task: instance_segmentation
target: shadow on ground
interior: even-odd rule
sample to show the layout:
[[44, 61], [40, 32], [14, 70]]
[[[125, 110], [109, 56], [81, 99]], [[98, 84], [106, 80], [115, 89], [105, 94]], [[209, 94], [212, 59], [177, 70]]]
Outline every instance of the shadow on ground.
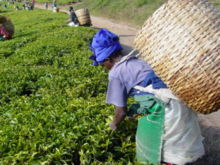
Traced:
[[205, 150], [206, 154], [201, 158], [195, 162], [188, 165], [220, 165], [220, 128], [213, 126], [207, 126], [207, 124], [204, 124], [202, 120], [200, 123], [201, 124], [201, 128], [202, 134], [204, 137], [205, 138], [204, 141]]

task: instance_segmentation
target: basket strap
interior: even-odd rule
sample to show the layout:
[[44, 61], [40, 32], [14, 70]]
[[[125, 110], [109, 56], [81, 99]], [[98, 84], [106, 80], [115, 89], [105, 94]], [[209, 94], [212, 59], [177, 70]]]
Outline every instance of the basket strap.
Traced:
[[152, 93], [153, 94], [159, 99], [166, 103], [168, 103], [170, 100], [171, 99], [179, 100], [172, 92], [171, 90], [167, 88], [163, 88], [155, 89], [152, 87], [152, 83], [151, 85], [149, 85], [145, 87], [139, 86], [135, 86], [134, 88], [140, 91]]
[[139, 54], [134, 54], [136, 50], [137, 49], [134, 49], [130, 51], [128, 55], [124, 56], [125, 57], [131, 57], [129, 56], [139, 57], [140, 54], [138, 53]]

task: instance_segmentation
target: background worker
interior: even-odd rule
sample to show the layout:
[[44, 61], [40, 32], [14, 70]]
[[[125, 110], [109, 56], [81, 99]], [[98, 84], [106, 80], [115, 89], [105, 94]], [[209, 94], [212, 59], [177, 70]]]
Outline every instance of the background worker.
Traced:
[[45, 8], [48, 9], [48, 2], [45, 2]]
[[57, 12], [57, 5], [56, 0], [53, 0], [52, 5], [51, 4], [53, 12]]
[[35, 6], [35, 0], [32, 0], [31, 6], [31, 10], [33, 10]]
[[8, 32], [7, 31], [5, 27], [4, 26], [0, 26], [0, 41], [2, 41], [7, 40], [12, 38], [12, 35]]
[[10, 20], [6, 17], [4, 16], [0, 16], [0, 41], [2, 41], [6, 40], [11, 39], [14, 33], [14, 27]]
[[74, 10], [72, 6], [70, 6], [69, 9], [70, 18], [69, 21], [70, 21], [68, 25], [71, 26], [75, 26], [75, 27], [79, 26], [79, 22]]
[[19, 10], [19, 9], [18, 5], [16, 5], [14, 6], [15, 10]]
[[22, 6], [23, 10], [27, 9], [26, 8], [26, 4], [24, 2]]
[[[136, 156], [138, 161], [144, 163], [148, 162], [153, 163], [177, 164], [180, 165], [196, 161], [199, 158], [204, 155], [204, 148], [202, 142], [203, 140], [198, 123], [196, 114], [184, 104], [176, 97], [171, 92], [159, 77], [155, 74], [150, 65], [131, 54], [127, 56], [122, 56], [121, 52], [122, 46], [120, 45], [118, 36], [111, 32], [105, 29], [101, 29], [93, 38], [91, 48], [94, 54], [90, 58], [95, 66], [100, 65], [110, 70], [109, 73], [109, 79], [106, 102], [115, 105], [114, 117], [112, 122], [110, 124], [110, 128], [115, 131], [119, 125], [125, 118], [127, 114], [132, 117], [138, 115], [142, 115], [138, 120], [138, 125], [136, 135]], [[130, 110], [127, 110], [127, 97], [133, 97], [138, 104], [135, 104], [131, 106]]]

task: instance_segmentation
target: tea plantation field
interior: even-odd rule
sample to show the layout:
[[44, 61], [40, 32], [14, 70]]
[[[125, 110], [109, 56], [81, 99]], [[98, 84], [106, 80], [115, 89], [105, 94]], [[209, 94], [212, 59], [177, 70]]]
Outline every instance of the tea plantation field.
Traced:
[[96, 30], [88, 27], [77, 27], [79, 28], [68, 27], [65, 22], [69, 15], [62, 13], [53, 13], [50, 11], [39, 10], [29, 11], [15, 11], [11, 9], [4, 9], [0, 7], [0, 14], [9, 16], [15, 25], [16, 32], [12, 40], [0, 42], [0, 165], [6, 165], [19, 164], [23, 165], [30, 164], [36, 165], [59, 164], [135, 164], [135, 121], [124, 121], [117, 131], [114, 132], [110, 130], [108, 125], [112, 118], [113, 112], [113, 107], [109, 105], [105, 104], [105, 95], [107, 83], [107, 73], [101, 67], [93, 67], [88, 59], [91, 54], [88, 46]]
[[[58, 8], [60, 5], [67, 4], [73, 2], [81, 2], [79, 3], [75, 3], [74, 5], [74, 9], [84, 8], [88, 8], [91, 13], [98, 16], [105, 17], [115, 20], [119, 21], [124, 22], [133, 26], [140, 28], [149, 16], [164, 3], [168, 0], [94, 0], [57, 0]], [[207, 0], [210, 2], [216, 7], [220, 10], [220, 0]], [[52, 2], [52, 0], [35, 0], [38, 2]], [[65, 8], [68, 9], [68, 7]]]

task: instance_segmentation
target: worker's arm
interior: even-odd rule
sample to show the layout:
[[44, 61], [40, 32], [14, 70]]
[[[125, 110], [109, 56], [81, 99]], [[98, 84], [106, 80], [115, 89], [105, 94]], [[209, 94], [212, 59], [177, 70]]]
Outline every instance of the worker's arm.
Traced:
[[126, 107], [118, 107], [116, 106], [115, 108], [113, 121], [110, 123], [110, 127], [112, 130], [116, 130], [118, 125], [120, 124], [120, 122], [124, 120], [126, 116]]

